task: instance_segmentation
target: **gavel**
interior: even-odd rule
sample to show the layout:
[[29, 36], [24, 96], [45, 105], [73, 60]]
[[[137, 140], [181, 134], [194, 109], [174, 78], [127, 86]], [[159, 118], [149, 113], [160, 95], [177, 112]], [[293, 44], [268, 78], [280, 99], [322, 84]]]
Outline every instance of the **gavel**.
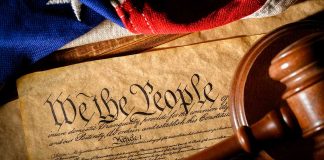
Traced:
[[324, 157], [323, 151], [324, 147], [323, 138], [324, 134], [324, 65], [323, 61], [324, 47], [324, 32], [319, 32], [306, 36], [290, 45], [277, 54], [272, 60], [269, 70], [269, 74], [272, 79], [277, 80], [286, 85], [286, 89], [281, 98], [286, 101], [289, 106], [282, 106], [279, 110], [274, 110], [265, 115], [262, 119], [250, 126], [243, 126], [239, 127], [234, 135], [221, 142], [185, 159], [186, 160], [218, 160], [229, 159], [240, 153], [252, 154], [258, 152], [261, 148], [262, 144], [271, 142], [273, 140], [294, 134], [298, 134], [306, 138], [322, 139], [315, 141], [315, 149], [319, 157]]

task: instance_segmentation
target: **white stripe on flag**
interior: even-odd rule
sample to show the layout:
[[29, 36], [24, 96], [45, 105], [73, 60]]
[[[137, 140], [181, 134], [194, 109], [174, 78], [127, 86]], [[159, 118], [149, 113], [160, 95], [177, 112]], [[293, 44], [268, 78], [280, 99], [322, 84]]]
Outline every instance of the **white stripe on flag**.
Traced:
[[288, 8], [290, 6], [296, 2], [298, 0], [267, 0], [263, 6], [255, 12], [252, 14], [248, 16], [243, 18], [243, 19], [252, 18], [259, 18], [273, 16], [278, 14], [282, 12]]

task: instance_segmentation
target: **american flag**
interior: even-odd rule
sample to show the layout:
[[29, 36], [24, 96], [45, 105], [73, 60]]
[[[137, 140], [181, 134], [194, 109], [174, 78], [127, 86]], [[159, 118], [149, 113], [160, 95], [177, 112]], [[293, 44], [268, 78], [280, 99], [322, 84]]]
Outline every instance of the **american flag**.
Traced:
[[1, 0], [0, 6], [0, 86], [9, 80], [13, 80], [20, 73], [23, 68], [36, 62], [76, 38], [84, 34], [106, 19], [137, 34], [163, 34], [193, 32], [212, 28], [223, 25], [242, 18], [258, 18], [278, 14], [293, 4], [296, 0], [187, 0]]

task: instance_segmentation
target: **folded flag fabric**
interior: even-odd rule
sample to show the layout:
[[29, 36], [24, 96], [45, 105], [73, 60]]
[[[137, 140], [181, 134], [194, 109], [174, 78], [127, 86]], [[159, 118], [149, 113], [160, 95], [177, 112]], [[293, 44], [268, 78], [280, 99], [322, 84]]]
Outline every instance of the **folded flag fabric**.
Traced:
[[175, 33], [190, 32], [207, 29], [225, 24], [249, 15], [262, 7], [266, 0], [203, 0], [199, 1], [195, 0], [155, 0], [137, 1], [125, 0], [115, 5], [118, 14], [127, 28], [131, 31], [135, 33], [157, 34], [158, 33]]
[[82, 35], [90, 30], [106, 19], [137, 34], [162, 34], [192, 32], [208, 29], [229, 23], [242, 18], [258, 18], [273, 15], [279, 13], [295, 2], [295, 0], [188, 0], [0, 0], [0, 88], [6, 81], [15, 79], [23, 69], [36, 62], [42, 58], [60, 48], [65, 44]]

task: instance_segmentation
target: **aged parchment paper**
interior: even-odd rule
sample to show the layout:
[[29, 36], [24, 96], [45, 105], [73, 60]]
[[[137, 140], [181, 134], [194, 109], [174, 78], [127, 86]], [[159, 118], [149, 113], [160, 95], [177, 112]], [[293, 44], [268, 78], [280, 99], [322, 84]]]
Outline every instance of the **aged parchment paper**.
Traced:
[[17, 100], [13, 100], [1, 106], [0, 107], [0, 159], [3, 160], [22, 159], [26, 159], [26, 153], [25, 146], [24, 135], [21, 118], [19, 110], [19, 101]]
[[208, 43], [157, 51], [141, 54], [89, 62], [27, 75], [17, 81], [28, 156], [31, 159], [180, 159], [207, 147], [232, 134], [227, 103], [229, 89], [231, 78], [240, 59], [249, 48], [260, 36], [250, 36]]

